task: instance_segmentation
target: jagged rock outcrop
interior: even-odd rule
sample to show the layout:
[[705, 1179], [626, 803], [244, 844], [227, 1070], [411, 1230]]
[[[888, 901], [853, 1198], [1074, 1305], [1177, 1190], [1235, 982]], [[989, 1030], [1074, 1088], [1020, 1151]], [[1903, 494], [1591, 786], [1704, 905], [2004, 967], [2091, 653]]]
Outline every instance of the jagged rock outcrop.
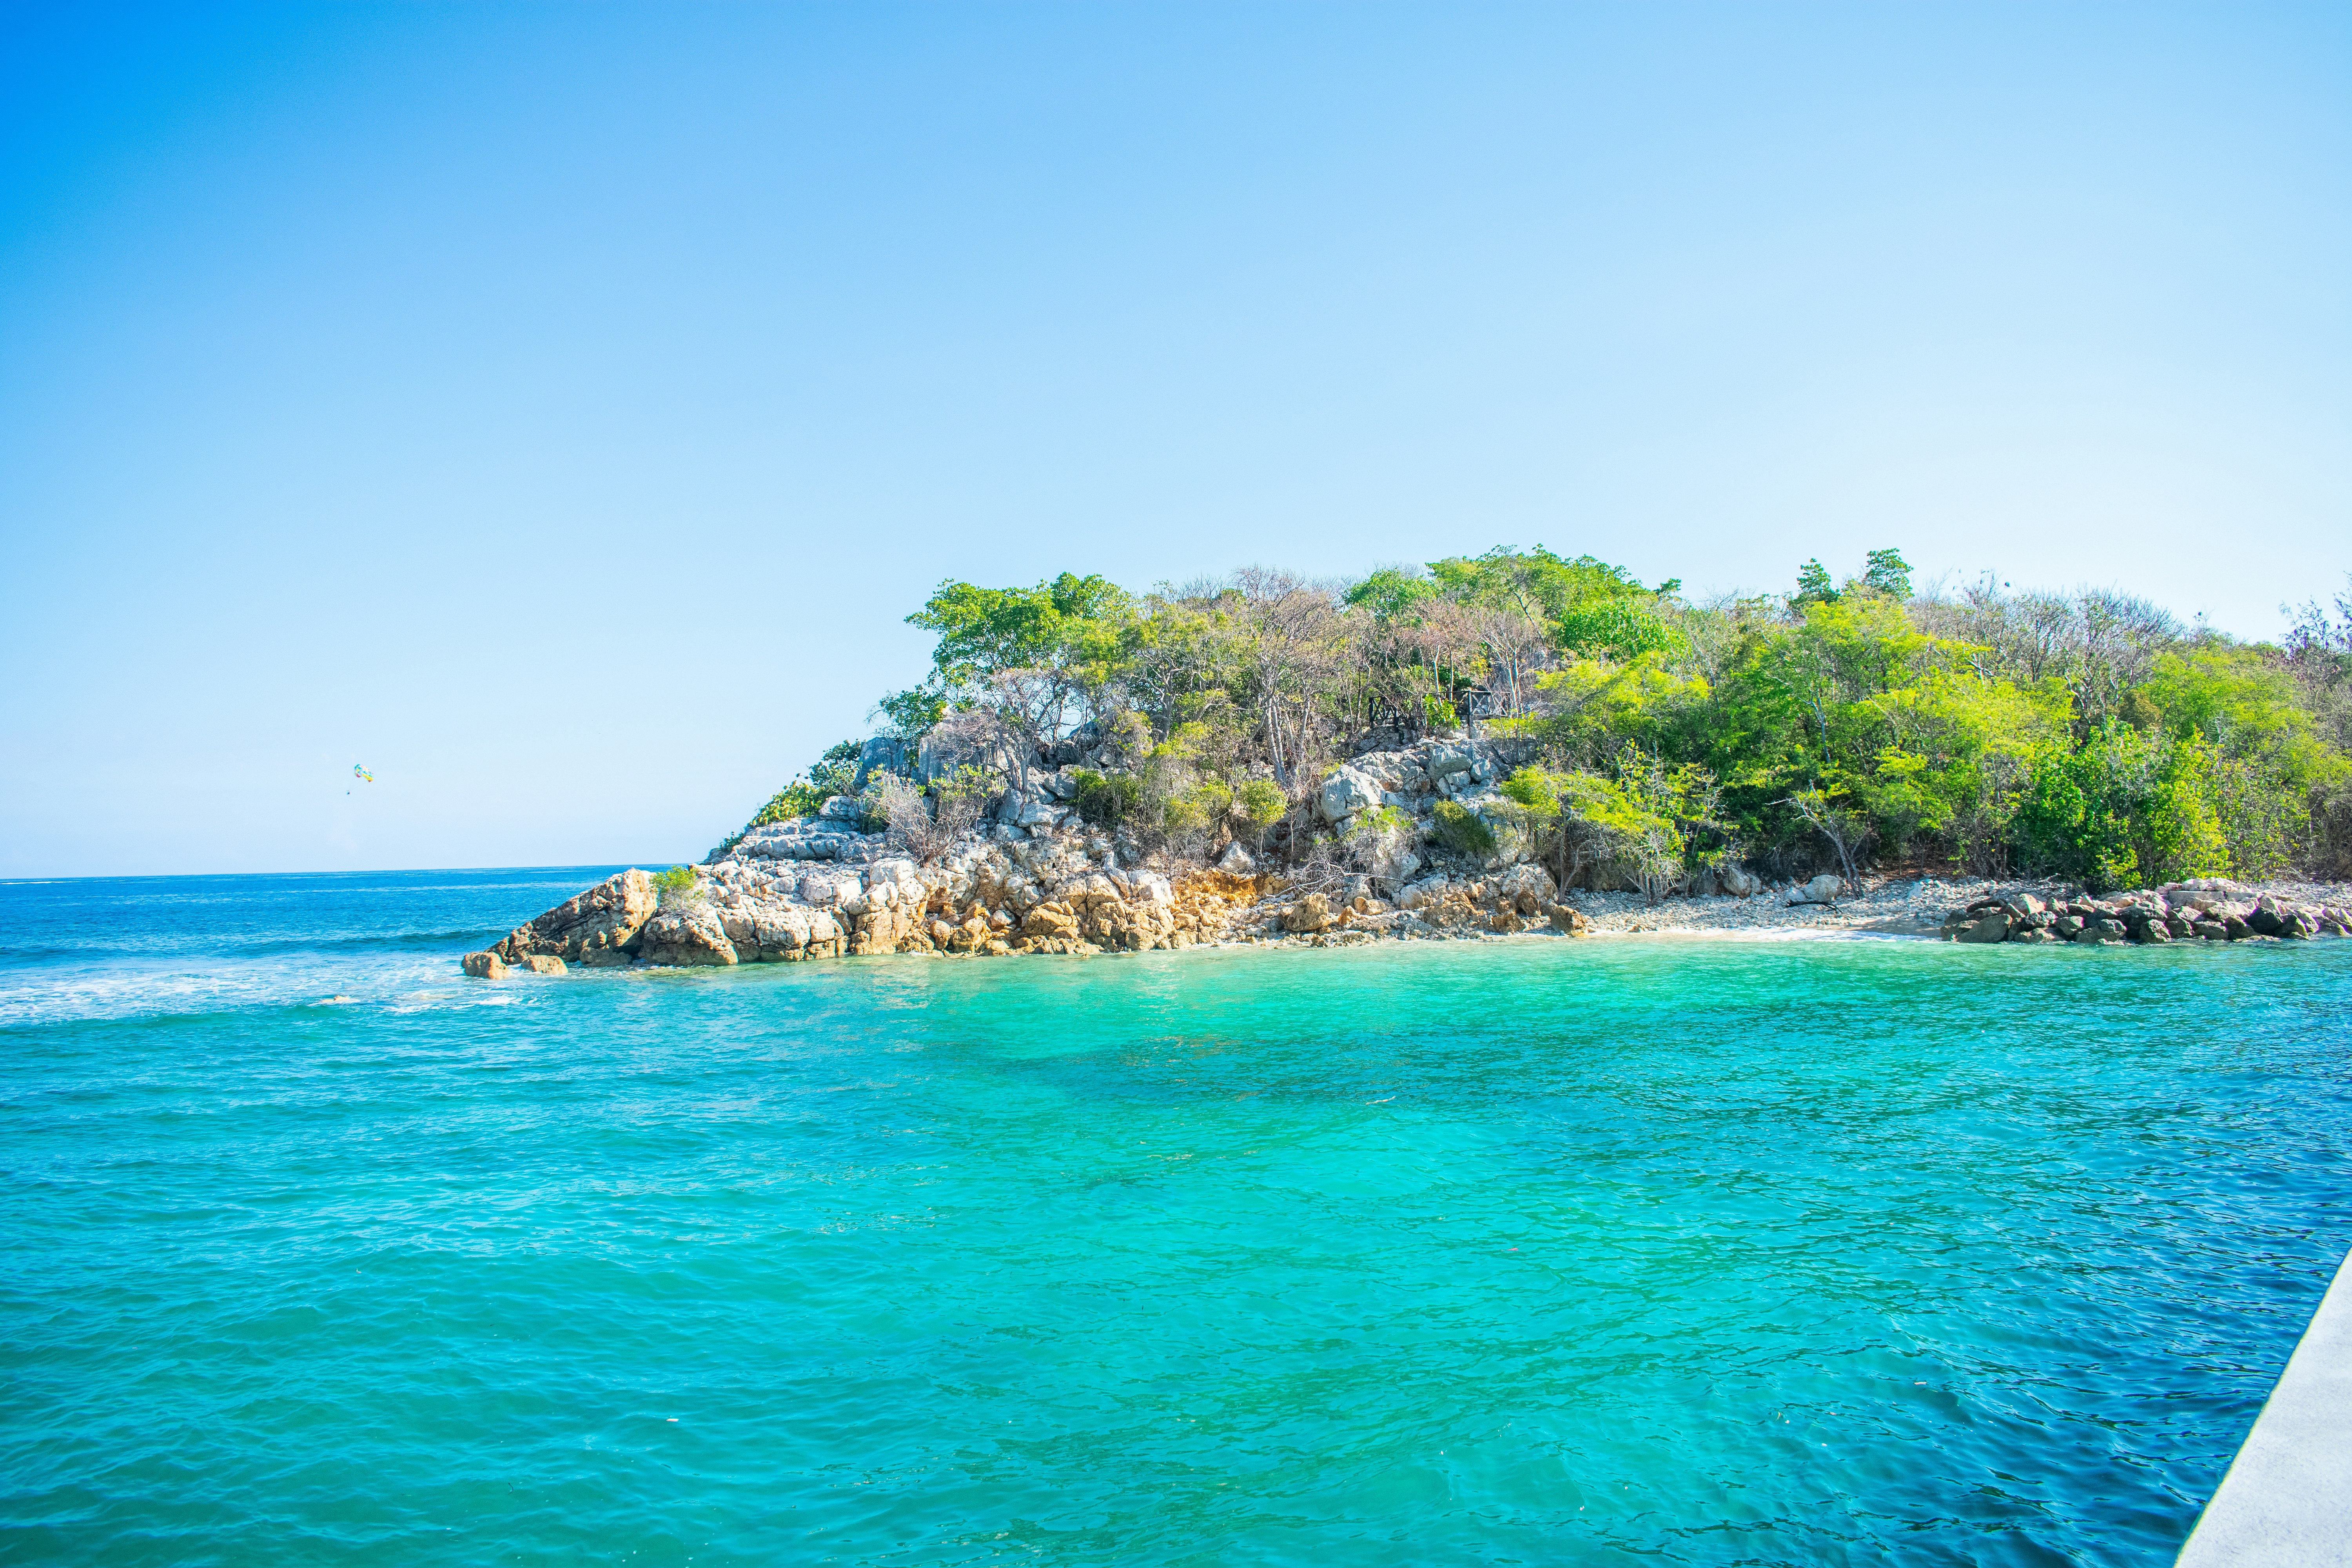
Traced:
[[627, 964], [636, 957], [641, 930], [656, 912], [658, 900], [651, 876], [643, 870], [631, 869], [617, 874], [550, 910], [509, 934], [488, 951], [506, 965], [517, 965], [531, 955], [541, 955], [589, 967]]
[[660, 910], [646, 923], [640, 937], [640, 956], [647, 964], [681, 966], [735, 965], [740, 960], [719, 913], [706, 902], [696, 901]]
[[[660, 902], [647, 873], [634, 869], [591, 889], [467, 960], [467, 973], [488, 976], [546, 964], [730, 965], [887, 953], [1074, 953], [1180, 948], [1208, 942], [1274, 939], [1312, 942], [1591, 930], [1543, 865], [1497, 784], [1533, 752], [1525, 741], [1450, 737], [1362, 752], [1322, 780], [1303, 803], [1310, 808], [1272, 830], [1277, 857], [1297, 868], [1303, 833], [1335, 830], [1360, 870], [1328, 859], [1288, 872], [1307, 885], [1286, 891], [1239, 842], [1225, 843], [1214, 868], [1183, 869], [1176, 876], [1134, 869], [1135, 846], [1083, 825], [1075, 807], [1085, 784], [1076, 766], [1097, 757], [1099, 736], [1041, 754], [1024, 788], [1007, 789], [942, 860], [918, 866], [868, 816], [872, 802], [838, 795], [812, 816], [755, 827], [696, 867], [694, 883]], [[897, 742], [863, 748], [858, 771], [933, 775], [963, 761], [950, 736], [928, 740], [911, 755]], [[1761, 885], [1743, 868], [1727, 866], [1693, 888], [1752, 895]], [[1579, 877], [1596, 889], [1625, 885], [1622, 870], [1583, 865]], [[1473, 817], [1489, 833], [1438, 831], [1441, 803], [1457, 829]]]

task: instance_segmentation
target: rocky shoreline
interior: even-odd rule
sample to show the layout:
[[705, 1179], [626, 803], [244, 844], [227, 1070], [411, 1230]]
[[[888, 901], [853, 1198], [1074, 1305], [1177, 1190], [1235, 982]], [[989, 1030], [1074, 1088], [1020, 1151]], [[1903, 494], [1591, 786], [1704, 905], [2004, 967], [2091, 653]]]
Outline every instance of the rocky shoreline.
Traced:
[[[1854, 888], [1832, 875], [1773, 885], [1734, 865], [1716, 868], [1659, 900], [1624, 891], [1609, 866], [1580, 866], [1568, 888], [1535, 858], [1517, 816], [1494, 785], [1514, 761], [1506, 742], [1443, 740], [1360, 756], [1325, 779], [1310, 805], [1323, 843], [1354, 846], [1352, 858], [1264, 868], [1240, 842], [1227, 842], [1213, 865], [1160, 857], [1156, 865], [1115, 835], [1089, 828], [1070, 804], [1079, 788], [1072, 768], [1040, 769], [1026, 794], [1008, 791], [989, 820], [925, 865], [886, 831], [869, 831], [857, 796], [836, 795], [815, 816], [755, 828], [665, 887], [643, 869], [618, 873], [462, 960], [466, 973], [485, 978], [581, 967], [717, 966], [898, 953], [1076, 956], [1270, 942], [1318, 946], [1500, 936], [1873, 932], [1988, 943], [2143, 944], [2181, 940], [2292, 940], [2352, 930], [2352, 888], [2251, 888], [2210, 879], [2099, 898], [2057, 885], [1883, 878]], [[1476, 848], [1448, 847], [1440, 808], [1477, 826]]]

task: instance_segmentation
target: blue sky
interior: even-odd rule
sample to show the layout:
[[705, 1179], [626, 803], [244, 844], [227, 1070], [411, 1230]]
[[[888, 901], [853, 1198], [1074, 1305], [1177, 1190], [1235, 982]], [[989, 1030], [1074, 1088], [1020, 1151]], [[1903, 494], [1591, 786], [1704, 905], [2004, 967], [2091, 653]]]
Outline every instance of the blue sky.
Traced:
[[942, 577], [1025, 584], [1068, 567], [1143, 586], [1261, 562], [1328, 576], [1510, 542], [1590, 552], [1696, 590], [1781, 589], [1811, 555], [1843, 572], [1890, 543], [1928, 574], [2123, 585], [2249, 637], [2278, 635], [2278, 605], [2338, 588], [2352, 559], [2352, 14], [2345, 7], [404, 5], [163, 10], [16, 6], [0, 14], [0, 502], [9, 616], [0, 700], [0, 876], [564, 863], [695, 858], [924, 662], [905, 615]]

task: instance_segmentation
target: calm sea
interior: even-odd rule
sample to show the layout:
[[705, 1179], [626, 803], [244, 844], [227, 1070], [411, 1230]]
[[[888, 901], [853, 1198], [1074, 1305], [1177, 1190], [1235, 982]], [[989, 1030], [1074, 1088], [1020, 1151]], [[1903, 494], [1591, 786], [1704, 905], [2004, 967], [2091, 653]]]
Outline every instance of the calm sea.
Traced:
[[746, 970], [468, 983], [456, 957], [604, 873], [579, 869], [20, 883], [0, 887], [0, 1551], [10, 1564], [959, 1563], [2167, 1563], [2236, 1447], [2352, 1235], [2352, 942], [2084, 952], [1885, 942], [1545, 941], [1003, 962], [869, 960]]

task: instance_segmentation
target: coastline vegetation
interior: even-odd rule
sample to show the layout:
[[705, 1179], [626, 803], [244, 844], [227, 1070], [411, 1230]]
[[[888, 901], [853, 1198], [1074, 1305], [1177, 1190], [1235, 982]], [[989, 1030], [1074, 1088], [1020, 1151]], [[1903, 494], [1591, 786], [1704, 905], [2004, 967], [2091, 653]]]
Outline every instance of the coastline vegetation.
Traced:
[[[1605, 854], [1654, 895], [1707, 868], [1748, 866], [1775, 876], [1904, 867], [1995, 876], [2051, 874], [2104, 889], [2195, 877], [2352, 876], [2352, 593], [2305, 605], [2283, 643], [2244, 643], [2116, 591], [2014, 592], [1991, 581], [1918, 589], [1898, 551], [1876, 550], [1845, 580], [1809, 560], [1785, 594], [1697, 600], [1588, 556], [1564, 558], [1538, 546], [1381, 569], [1352, 583], [1316, 583], [1265, 569], [1141, 594], [1070, 573], [1027, 589], [946, 582], [908, 620], [938, 635], [929, 677], [877, 704], [884, 739], [965, 820], [984, 791], [1027, 800], [1039, 768], [1076, 764], [1077, 815], [1146, 846], [1202, 854], [1231, 839], [1299, 860], [1317, 849], [1313, 793], [1349, 756], [1447, 733], [1508, 741], [1524, 762], [1501, 785], [1517, 822], [1565, 879], [1582, 856]], [[861, 742], [843, 742], [767, 804], [746, 828], [814, 813], [865, 781], [872, 820], [906, 816], [909, 803], [859, 777]], [[1492, 849], [1495, 824], [1450, 800], [1436, 806], [1436, 836], [1458, 854]], [[1369, 810], [1351, 820], [1352, 849], [1373, 860], [1401, 826]]]

